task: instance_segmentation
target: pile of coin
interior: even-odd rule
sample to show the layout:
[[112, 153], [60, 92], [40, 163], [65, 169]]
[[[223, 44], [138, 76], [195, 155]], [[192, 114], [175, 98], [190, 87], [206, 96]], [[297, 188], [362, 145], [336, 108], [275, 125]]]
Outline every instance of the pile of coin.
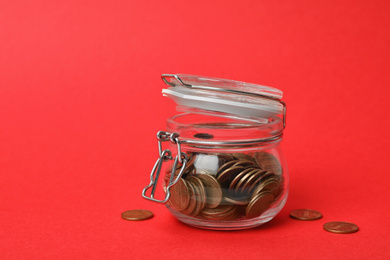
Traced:
[[[284, 188], [284, 179], [282, 175], [282, 168], [277, 158], [270, 153], [264, 152], [258, 152], [252, 155], [243, 153], [227, 154], [189, 154], [189, 158], [183, 173], [182, 177], [170, 190], [171, 194], [168, 204], [178, 211], [187, 215], [210, 220], [224, 221], [240, 218], [254, 218], [259, 216], [271, 207], [274, 202], [278, 200], [283, 193]], [[172, 169], [169, 169], [165, 177], [165, 184], [170, 180]], [[174, 171], [175, 176], [180, 170], [180, 164]]]

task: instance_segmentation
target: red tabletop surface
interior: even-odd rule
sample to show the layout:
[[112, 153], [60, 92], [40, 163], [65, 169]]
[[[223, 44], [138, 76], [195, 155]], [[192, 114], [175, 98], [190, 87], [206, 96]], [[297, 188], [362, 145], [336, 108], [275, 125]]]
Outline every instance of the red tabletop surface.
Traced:
[[[0, 259], [366, 259], [390, 259], [390, 169], [389, 165], [390, 3], [384, 0], [358, 1], [172, 1], [25, 1], [0, 1]], [[272, 86], [282, 90], [288, 111], [283, 147], [290, 171], [290, 195], [284, 208], [272, 221], [258, 228], [241, 231], [210, 231], [190, 227], [176, 220], [164, 206], [141, 198], [141, 191], [148, 182], [151, 169], [157, 157], [156, 131], [165, 129], [165, 120], [176, 113], [174, 103], [160, 94], [164, 85], [160, 78], [162, 73], [185, 73], [232, 79]], [[348, 221], [359, 225], [360, 231], [353, 234], [333, 234], [323, 230], [323, 224], [330, 221]], [[288, 212], [298, 208], [309, 208], [323, 212], [323, 219], [308, 222], [291, 219]], [[149, 209], [156, 215], [150, 220], [135, 222], [121, 220], [121, 213], [130, 209]]]

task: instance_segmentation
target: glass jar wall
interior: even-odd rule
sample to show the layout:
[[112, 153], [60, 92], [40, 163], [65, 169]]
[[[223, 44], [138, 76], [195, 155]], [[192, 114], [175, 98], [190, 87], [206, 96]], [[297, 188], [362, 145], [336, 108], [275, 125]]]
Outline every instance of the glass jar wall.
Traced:
[[[169, 199], [165, 205], [177, 219], [192, 226], [209, 229], [230, 230], [252, 228], [269, 221], [284, 207], [288, 194], [288, 170], [280, 147], [280, 143], [282, 139], [283, 123], [279, 117], [273, 117], [266, 121], [224, 115], [184, 113], [168, 119], [167, 126], [168, 133], [178, 133], [182, 152], [187, 155], [187, 162], [185, 166], [178, 163], [175, 168], [173, 164], [165, 170], [164, 186], [165, 191], [171, 177], [175, 178], [181, 171], [181, 176], [176, 184], [171, 187]], [[171, 150], [175, 150], [177, 144], [171, 143]]]

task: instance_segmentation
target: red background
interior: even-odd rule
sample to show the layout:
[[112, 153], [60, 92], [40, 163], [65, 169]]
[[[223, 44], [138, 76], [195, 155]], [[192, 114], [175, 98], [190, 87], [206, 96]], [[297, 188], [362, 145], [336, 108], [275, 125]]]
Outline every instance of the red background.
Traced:
[[[354, 1], [311, 1], [307, 0], [283, 1], [87, 1], [26, 1], [0, 1], [0, 255], [5, 259], [224, 259], [239, 257], [245, 259], [387, 259], [390, 255], [389, 119], [390, 5], [386, 0]], [[243, 231], [227, 232], [200, 230], [181, 224], [161, 205], [142, 199], [141, 190], [148, 183], [150, 171], [157, 157], [156, 131], [164, 129], [166, 118], [176, 112], [174, 103], [160, 94], [163, 84], [159, 76], [163, 73], [186, 73], [218, 77], [269, 85], [283, 90], [288, 108], [287, 126], [283, 146], [289, 165], [291, 181], [289, 198], [285, 207], [275, 219], [259, 228]], [[359, 225], [360, 232], [348, 235], [341, 235], [325, 232], [321, 225], [332, 220], [350, 221]], [[287, 216], [295, 208], [312, 208], [323, 212], [323, 219], [310, 222], [295, 221]], [[150, 209], [156, 214], [153, 219], [141, 222], [123, 221], [120, 216], [122, 211], [138, 208]]]

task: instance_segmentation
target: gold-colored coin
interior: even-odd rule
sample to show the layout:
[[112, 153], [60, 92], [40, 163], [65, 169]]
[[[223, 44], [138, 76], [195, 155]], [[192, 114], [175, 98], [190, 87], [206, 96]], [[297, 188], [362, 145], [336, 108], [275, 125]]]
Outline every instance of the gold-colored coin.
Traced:
[[170, 192], [171, 193], [169, 201], [170, 205], [176, 209], [176, 210], [181, 211], [187, 208], [190, 200], [190, 197], [188, 187], [186, 182], [184, 179], [180, 178], [176, 184], [171, 187]]
[[347, 222], [337, 221], [333, 221], [335, 222], [329, 222], [325, 224], [324, 224], [323, 228], [327, 231], [333, 233], [343, 234], [347, 234], [354, 233], [359, 231], [359, 227], [355, 224]]
[[274, 196], [271, 192], [265, 191], [261, 193], [256, 195], [250, 202], [247, 207], [245, 212], [248, 219], [258, 217], [262, 215], [266, 210], [268, 210], [270, 206], [274, 200]]
[[213, 176], [206, 174], [202, 174], [195, 176], [198, 178], [202, 181], [205, 187], [206, 193], [206, 207], [210, 208], [214, 208], [218, 206], [220, 203], [222, 199], [222, 191], [221, 187], [219, 183]]
[[146, 220], [151, 218], [154, 216], [153, 212], [152, 212], [148, 210], [143, 210], [137, 209], [139, 210], [130, 210], [126, 211], [121, 214], [122, 219], [132, 221], [137, 221]]
[[282, 167], [279, 161], [275, 156], [270, 153], [266, 152], [258, 152], [256, 153], [255, 153], [254, 157], [258, 165], [260, 165], [261, 168], [274, 173], [278, 175], [281, 175], [282, 173]]

